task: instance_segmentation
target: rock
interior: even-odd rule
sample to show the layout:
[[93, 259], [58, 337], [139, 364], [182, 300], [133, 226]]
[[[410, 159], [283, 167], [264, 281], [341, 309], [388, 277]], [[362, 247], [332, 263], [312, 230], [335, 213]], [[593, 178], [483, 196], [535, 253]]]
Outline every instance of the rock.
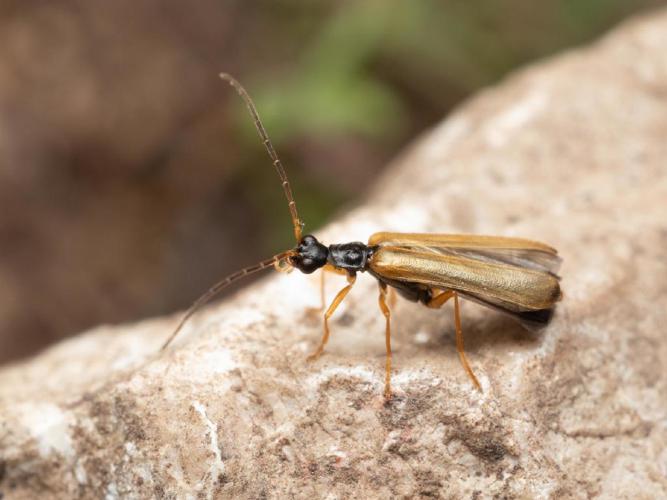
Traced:
[[[439, 312], [399, 300], [394, 310], [394, 401], [383, 404], [384, 322], [376, 304], [377, 288], [371, 277], [363, 275], [332, 322], [332, 339], [325, 355], [313, 365], [304, 360], [322, 333], [320, 322], [306, 311], [319, 302], [318, 279], [298, 274], [272, 276], [197, 315], [166, 354], [157, 351], [179, 318], [158, 318], [133, 325], [103, 326], [57, 345], [31, 360], [0, 370], [0, 491], [5, 498], [65, 497], [196, 498], [377, 498], [426, 496], [456, 498], [658, 498], [667, 496], [667, 276], [667, 63], [667, 11], [628, 23], [591, 48], [574, 51], [523, 71], [468, 102], [395, 162], [362, 206], [317, 234], [326, 242], [363, 240], [377, 230], [519, 235], [548, 242], [561, 250], [564, 298], [550, 327], [534, 335], [500, 314], [468, 302], [463, 305], [463, 325], [469, 358], [482, 384], [483, 394], [476, 391], [458, 362], [450, 305]], [[327, 281], [330, 296], [341, 284], [335, 276]]]

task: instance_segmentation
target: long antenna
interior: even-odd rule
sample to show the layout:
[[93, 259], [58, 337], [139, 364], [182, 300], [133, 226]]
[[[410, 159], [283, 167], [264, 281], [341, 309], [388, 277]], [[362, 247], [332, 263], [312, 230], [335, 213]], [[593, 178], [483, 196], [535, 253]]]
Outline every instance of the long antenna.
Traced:
[[259, 135], [275, 167], [282, 182], [282, 186], [287, 199], [294, 229], [294, 232], [297, 243], [301, 241], [303, 223], [299, 218], [289, 182], [283, 166], [270, 140], [252, 100], [247, 92], [244, 88], [237, 80], [227, 73], [222, 73], [218, 76], [233, 86], [237, 92], [244, 101], [251, 115]]
[[198, 310], [215, 296], [232, 283], [242, 278], [272, 266], [277, 262], [289, 255], [292, 251], [287, 251], [251, 266], [242, 269], [231, 274], [210, 288], [205, 294], [198, 298], [186, 312], [177, 327], [163, 345], [161, 351], [165, 350], [174, 339], [180, 331], [189, 318], [193, 316]]

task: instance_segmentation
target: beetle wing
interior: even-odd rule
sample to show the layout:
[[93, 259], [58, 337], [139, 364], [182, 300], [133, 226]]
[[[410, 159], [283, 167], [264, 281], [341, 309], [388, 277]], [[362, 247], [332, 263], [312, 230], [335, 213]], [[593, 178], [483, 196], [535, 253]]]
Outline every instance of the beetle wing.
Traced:
[[472, 259], [488, 263], [506, 264], [545, 272], [556, 273], [560, 265], [561, 261], [555, 249], [542, 243], [522, 238], [473, 235], [424, 234], [416, 233], [402, 233], [380, 232], [372, 235], [369, 239], [369, 246], [394, 247], [410, 249], [425, 253], [432, 253]]
[[558, 278], [548, 272], [512, 264], [481, 260], [462, 255], [451, 255], [422, 249], [381, 245], [375, 253], [369, 263], [370, 269], [381, 278], [409, 283], [417, 283], [426, 287], [455, 290], [487, 304], [510, 312], [537, 311], [550, 309], [561, 296]]

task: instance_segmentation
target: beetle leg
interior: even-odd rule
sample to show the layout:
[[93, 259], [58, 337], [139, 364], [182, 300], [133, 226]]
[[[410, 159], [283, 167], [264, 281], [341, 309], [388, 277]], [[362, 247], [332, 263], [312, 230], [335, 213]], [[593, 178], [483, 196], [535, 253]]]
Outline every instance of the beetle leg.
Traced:
[[458, 294], [453, 292], [454, 300], [455, 318], [456, 336], [457, 350], [462, 364], [476, 388], [481, 392], [482, 390], [481, 386], [478, 380], [469, 364], [465, 355], [464, 349], [463, 336], [461, 328], [460, 314]]
[[434, 308], [442, 307], [450, 298], [454, 298], [455, 325], [457, 350], [462, 364], [469, 377], [477, 389], [483, 391], [478, 380], [469, 364], [465, 354], [462, 330], [461, 325], [458, 295], [455, 291], [449, 290], [441, 293], [432, 298], [429, 302], [426, 303], [427, 307]]
[[323, 351], [325, 346], [328, 341], [330, 333], [328, 324], [328, 320], [332, 315], [348, 293], [356, 281], [356, 275], [350, 273], [347, 277], [348, 285], [338, 292], [338, 293], [327, 310], [324, 315], [324, 332], [320, 344], [314, 353], [308, 356], [308, 361], [314, 361], [319, 358]]
[[323, 269], [320, 273], [320, 300], [321, 298], [319, 312], [321, 313], [325, 308], [326, 303], [325, 284], [325, 270]]
[[392, 355], [391, 351], [390, 322], [390, 310], [386, 303], [387, 291], [387, 285], [379, 281], [378, 280], [379, 290], [378, 304], [386, 320], [385, 338], [386, 348], [385, 380], [384, 396], [386, 400], [391, 399], [391, 365]]
[[306, 315], [313, 317], [319, 317], [325, 310], [326, 303], [325, 282], [325, 268], [323, 268], [319, 274], [320, 294], [320, 305], [316, 307], [306, 307]]
[[309, 316], [318, 316], [322, 314], [325, 310], [326, 303], [325, 278], [325, 272], [331, 272], [331, 273], [347, 275], [347, 272], [337, 269], [329, 264], [327, 264], [321, 268], [320, 277], [320, 305], [317, 307], [308, 307], [306, 310], [306, 314]]
[[394, 309], [396, 305], [397, 299], [397, 294], [396, 290], [392, 287], [391, 286], [388, 290], [388, 305], [390, 309]]
[[427, 307], [436, 309], [441, 307], [451, 298], [455, 295], [454, 291], [448, 290], [450, 291], [444, 291], [433, 297], [426, 303]]

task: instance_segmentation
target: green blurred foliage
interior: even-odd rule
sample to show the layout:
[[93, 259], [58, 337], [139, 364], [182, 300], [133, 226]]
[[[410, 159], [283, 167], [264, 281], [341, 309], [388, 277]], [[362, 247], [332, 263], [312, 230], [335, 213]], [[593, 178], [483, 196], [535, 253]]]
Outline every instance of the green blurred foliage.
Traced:
[[321, 19], [321, 27], [314, 37], [303, 44], [294, 66], [284, 72], [283, 76], [259, 85], [254, 97], [276, 142], [286, 141], [304, 134], [357, 133], [370, 137], [389, 137], [401, 130], [407, 106], [400, 94], [374, 64], [380, 61], [397, 73], [400, 80], [410, 79], [417, 90], [426, 87], [431, 97], [443, 111], [450, 100], [448, 95], [437, 96], [437, 88], [454, 88], [465, 94], [497, 80], [512, 69], [526, 62], [593, 38], [631, 10], [661, 2], [645, 0], [546, 0], [539, 2], [527, 0], [491, 0], [472, 2], [467, 1], [407, 0], [397, 1], [368, 0], [343, 2], [328, 16]]
[[[318, 2], [284, 1], [274, 3], [268, 23], [273, 23], [271, 40], [276, 56], [274, 60], [263, 58], [260, 65], [250, 64], [248, 86], [276, 148], [286, 162], [301, 214], [311, 229], [322, 223], [335, 207], [364, 191], [369, 176], [360, 176], [358, 190], [338, 183], [339, 175], [351, 176], [348, 169], [343, 172], [326, 157], [318, 157], [319, 172], [330, 172], [330, 176], [315, 173], [306, 165], [299, 144], [316, 141], [324, 152], [345, 148], [350, 139], [356, 137], [389, 153], [373, 157], [376, 165], [358, 164], [356, 168], [377, 172], [385, 160], [420, 131], [439, 120], [459, 101], [477, 89], [493, 83], [518, 66], [593, 39], [632, 12], [666, 2], [654, 0], [484, 0], [474, 2], [461, 0], [425, 0]], [[286, 225], [284, 214], [275, 209], [281, 195], [275, 176], [268, 174], [260, 143], [243, 108], [239, 106], [237, 120], [248, 151], [243, 167], [250, 173], [246, 180], [259, 191], [274, 192], [274, 196], [256, 198], [266, 219], [264, 229], [278, 248], [290, 240], [280, 236]]]

